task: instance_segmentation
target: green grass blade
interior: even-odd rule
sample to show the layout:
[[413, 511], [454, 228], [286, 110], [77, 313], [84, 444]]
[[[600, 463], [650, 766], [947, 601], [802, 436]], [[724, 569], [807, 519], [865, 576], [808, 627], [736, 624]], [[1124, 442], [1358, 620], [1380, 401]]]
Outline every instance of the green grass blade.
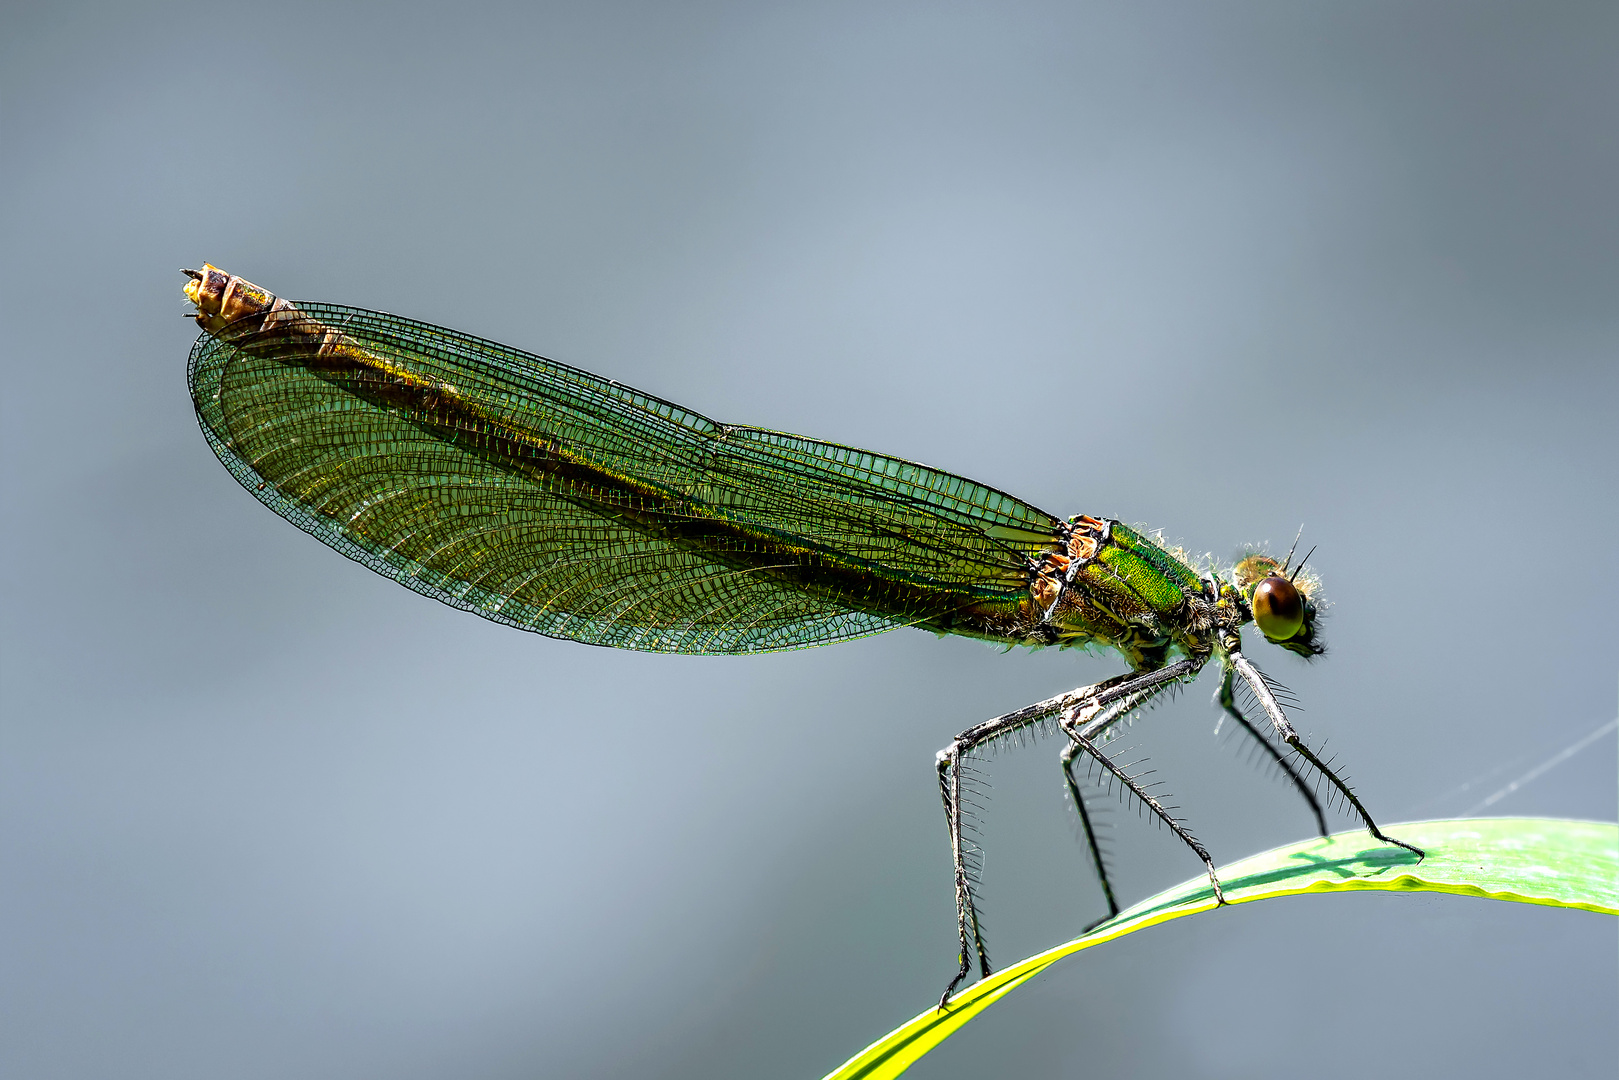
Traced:
[[[1439, 892], [1619, 914], [1619, 824], [1530, 818], [1481, 818], [1410, 823], [1385, 828], [1389, 833], [1426, 849], [1423, 861], [1402, 849], [1380, 845], [1360, 830], [1276, 848], [1222, 868], [1219, 873], [1227, 900], [1235, 904], [1297, 894], [1369, 889], [1397, 892]], [[990, 1005], [1066, 956], [1156, 924], [1217, 907], [1207, 877], [1199, 877], [1137, 904], [1087, 934], [1007, 968], [957, 994], [947, 1011], [927, 1010], [854, 1056], [825, 1080], [880, 1080], [898, 1075]]]

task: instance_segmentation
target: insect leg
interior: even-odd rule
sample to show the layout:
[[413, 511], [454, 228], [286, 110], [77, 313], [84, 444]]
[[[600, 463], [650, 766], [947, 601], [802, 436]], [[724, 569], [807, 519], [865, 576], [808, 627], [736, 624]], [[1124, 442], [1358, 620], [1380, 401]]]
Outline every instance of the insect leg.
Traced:
[[[1097, 872], [1109, 910], [1107, 915], [1086, 927], [1087, 931], [1117, 915], [1120, 909], [1112, 889], [1086, 804], [1073, 771], [1073, 762], [1083, 750], [1079, 744], [1070, 740], [1064, 747], [1060, 755], [1064, 778], [1071, 798], [1080, 818], [1092, 860]], [[1122, 697], [1114, 698], [1102, 709], [1093, 713], [1085, 725], [1087, 737], [1093, 739], [1100, 737], [1107, 729], [1169, 685], [1164, 682]]]
[[1073, 761], [1081, 749], [1071, 741], [1061, 751], [1060, 757], [1065, 783], [1074, 806], [1079, 816], [1093, 864], [1096, 870], [1109, 911], [1100, 921], [1105, 921], [1117, 915], [1120, 909], [1112, 889], [1103, 857], [1097, 841], [1087, 806], [1072, 769]]
[[965, 756], [979, 746], [1058, 713], [1095, 699], [1120, 683], [1141, 677], [1136, 673], [1127, 673], [1091, 686], [1083, 687], [982, 723], [961, 733], [937, 755], [936, 766], [952, 851], [959, 945], [959, 970], [949, 983], [940, 999], [940, 1009], [971, 971], [975, 955], [981, 976], [990, 975], [991, 966], [984, 943], [972, 890], [972, 877], [968, 870], [966, 842], [963, 835], [962, 763]]
[[[970, 972], [976, 955], [981, 976], [990, 975], [991, 967], [981, 933], [966, 860], [966, 847], [963, 835], [962, 760], [974, 748], [1052, 715], [1094, 705], [1087, 718], [1095, 718], [1097, 709], [1121, 699], [1132, 698], [1147, 688], [1160, 688], [1200, 669], [1207, 657], [1195, 657], [1152, 671], [1127, 673], [1087, 687], [1083, 687], [993, 719], [964, 731], [937, 755], [937, 773], [950, 836], [955, 881], [960, 967], [940, 998], [940, 1009]], [[1111, 708], [1105, 710], [1101, 727], [1091, 732], [1092, 736], [1122, 714]]]
[[1109, 758], [1094, 743], [1079, 732], [1078, 725], [1071, 726], [1065, 722], [1063, 728], [1079, 747], [1097, 761], [1123, 784], [1146, 806], [1166, 824], [1205, 864], [1217, 902], [1223, 905], [1225, 901], [1212, 859], [1208, 852], [1192, 833], [1188, 830], [1165, 808], [1120, 767]]
[[[1063, 714], [1060, 725], [1078, 749], [1088, 754], [1126, 787], [1196, 853], [1206, 866], [1216, 900], [1223, 905], [1225, 901], [1211, 856], [1195, 836], [1124, 770], [1103, 753], [1093, 740], [1126, 713], [1144, 703], [1181, 675], [1194, 673], [1204, 661], [1205, 657], [1194, 657], [1158, 671], [1137, 676], [1134, 683], [1112, 687], [1110, 692], [1100, 695], [1101, 702], [1078, 704]], [[1110, 701], [1119, 701], [1119, 706], [1111, 705]]]
[[1230, 650], [1227, 655], [1232, 666], [1244, 679], [1260, 702], [1282, 740], [1328, 779], [1347, 800], [1359, 815], [1370, 833], [1380, 841], [1407, 849], [1424, 858], [1426, 852], [1415, 846], [1386, 835], [1379, 829], [1364, 806], [1346, 782], [1341, 779], [1305, 745], [1289, 721], [1258, 669], [1240, 651]]
[[1233, 691], [1234, 671], [1228, 666], [1223, 675], [1217, 700], [1224, 712], [1237, 722], [1263, 749], [1286, 774], [1308, 804], [1317, 821], [1319, 834], [1324, 837], [1329, 834], [1323, 811], [1314, 793], [1306, 783], [1295, 766], [1253, 726], [1235, 705]]

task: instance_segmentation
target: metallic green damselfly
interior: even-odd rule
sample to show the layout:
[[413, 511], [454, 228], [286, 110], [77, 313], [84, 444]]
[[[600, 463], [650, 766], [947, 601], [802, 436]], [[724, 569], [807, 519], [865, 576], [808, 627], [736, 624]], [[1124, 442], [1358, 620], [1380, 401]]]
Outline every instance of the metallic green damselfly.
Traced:
[[[1130, 671], [979, 724], [958, 735], [936, 758], [953, 859], [960, 959], [940, 1006], [973, 968], [990, 973], [974, 895], [974, 852], [964, 836], [963, 759], [1010, 733], [1054, 723], [1065, 737], [1061, 765], [1112, 915], [1119, 911], [1073, 765], [1082, 757], [1123, 786], [1201, 858], [1223, 903], [1211, 856], [1183, 823], [1101, 747], [1127, 717], [1219, 657], [1221, 709], [1284, 770], [1326, 833], [1324, 815], [1303, 774], [1312, 769], [1342, 797], [1378, 840], [1423, 853], [1382, 833], [1348, 785], [1299, 738], [1270, 682], [1241, 651], [1240, 628], [1253, 621], [1267, 640], [1304, 657], [1320, 655], [1318, 579], [1292, 562], [1253, 552], [1226, 571], [1196, 567], [1185, 554], [1117, 520], [1080, 515], [1061, 520], [1001, 491], [912, 462], [778, 432], [715, 422], [671, 403], [533, 354], [397, 316], [321, 303], [292, 303], [206, 264], [185, 286], [203, 331], [190, 355], [189, 384], [204, 435], [226, 468], [266, 506], [340, 552], [430, 598], [527, 631], [598, 645], [681, 653], [746, 653], [802, 648], [907, 626], [1025, 646], [1099, 646], [1119, 651]], [[1269, 738], [1237, 706], [1233, 688], [1245, 686], [1272, 728]]]

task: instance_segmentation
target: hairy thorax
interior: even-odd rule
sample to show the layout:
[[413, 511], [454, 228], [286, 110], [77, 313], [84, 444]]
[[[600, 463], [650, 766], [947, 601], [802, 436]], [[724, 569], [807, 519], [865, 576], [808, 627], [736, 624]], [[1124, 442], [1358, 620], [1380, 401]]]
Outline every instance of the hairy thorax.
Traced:
[[1030, 566], [1027, 594], [1016, 605], [977, 605], [956, 615], [939, 629], [1031, 646], [1084, 646], [1115, 649], [1137, 670], [1160, 666], [1173, 651], [1206, 656], [1221, 629], [1236, 625], [1243, 618], [1238, 605], [1212, 577], [1203, 577], [1189, 562], [1185, 554], [1118, 521], [1081, 515], [1071, 518], [1049, 548]]

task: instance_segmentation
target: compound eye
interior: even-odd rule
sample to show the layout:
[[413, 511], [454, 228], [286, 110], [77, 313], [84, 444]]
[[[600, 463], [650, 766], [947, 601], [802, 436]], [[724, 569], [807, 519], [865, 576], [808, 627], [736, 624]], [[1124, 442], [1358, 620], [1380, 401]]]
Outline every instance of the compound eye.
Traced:
[[1284, 577], [1273, 575], [1265, 578], [1256, 586], [1251, 603], [1254, 620], [1263, 634], [1272, 641], [1278, 642], [1290, 640], [1298, 633], [1304, 623], [1304, 610], [1303, 599], [1294, 584]]

